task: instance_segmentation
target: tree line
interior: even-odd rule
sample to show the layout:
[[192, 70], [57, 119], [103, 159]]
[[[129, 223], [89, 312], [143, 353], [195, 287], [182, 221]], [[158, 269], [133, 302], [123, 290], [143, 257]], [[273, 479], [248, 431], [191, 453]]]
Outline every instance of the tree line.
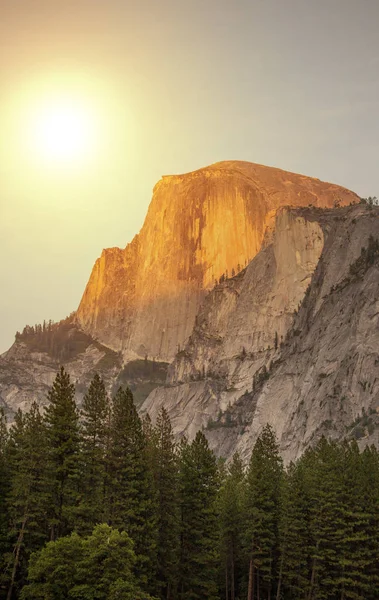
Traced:
[[374, 446], [361, 452], [355, 442], [338, 444], [322, 438], [316, 446], [307, 450], [297, 462], [284, 467], [274, 432], [268, 424], [258, 437], [246, 468], [237, 453], [229, 464], [215, 458], [202, 431], [191, 441], [175, 442], [168, 414], [162, 408], [154, 425], [148, 417], [139, 418], [130, 389], [121, 387], [110, 400], [102, 380], [95, 374], [79, 411], [75, 403], [75, 387], [62, 367], [48, 394], [49, 404], [42, 414], [35, 402], [28, 413], [17, 412], [13, 426], [8, 431], [3, 413], [0, 422], [0, 598], [6, 600], [22, 599], [65, 600], [246, 600], [376, 600], [379, 596], [379, 457]]

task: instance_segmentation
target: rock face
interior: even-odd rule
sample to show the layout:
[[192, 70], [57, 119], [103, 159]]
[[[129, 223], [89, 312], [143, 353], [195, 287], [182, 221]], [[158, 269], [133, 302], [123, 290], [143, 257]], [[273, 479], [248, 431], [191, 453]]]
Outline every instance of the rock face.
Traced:
[[[53, 382], [61, 364], [64, 363], [76, 387], [78, 404], [80, 404], [85, 390], [96, 370], [102, 375], [110, 390], [112, 381], [121, 368], [121, 359], [117, 354], [93, 340], [89, 336], [78, 331], [68, 318], [58, 326], [54, 326], [55, 330], [46, 335], [43, 341], [33, 331], [25, 335], [18, 335], [16, 341], [8, 351], [0, 357], [0, 404], [5, 410], [8, 422], [12, 423], [15, 412], [19, 409], [26, 411], [30, 409], [31, 403], [35, 401], [42, 406], [47, 404], [47, 393]], [[56, 333], [59, 328], [58, 352], [51, 352], [52, 344], [42, 342], [51, 341]], [[71, 350], [62, 358], [62, 348], [70, 344]]]
[[293, 315], [303, 298], [319, 260], [324, 244], [323, 230], [317, 221], [310, 221], [292, 210], [283, 208], [277, 211], [274, 222], [274, 231], [268, 231], [261, 250], [256, 257], [241, 274], [219, 285], [206, 299], [196, 319], [194, 330], [183, 352], [178, 355], [169, 372], [169, 383], [188, 380], [202, 373], [215, 372], [230, 378], [236, 369], [235, 359], [250, 353], [259, 354], [276, 345], [283, 337], [292, 323]]
[[189, 174], [163, 177], [156, 185], [146, 219], [141, 231], [125, 249], [113, 248], [104, 250], [94, 267], [76, 315], [77, 325], [86, 332], [114, 350], [121, 351], [125, 359], [147, 356], [170, 361], [190, 335], [201, 302], [220, 276], [241, 271], [260, 250], [264, 236], [276, 210], [284, 205], [330, 207], [336, 204], [346, 205], [358, 200], [357, 196], [346, 189], [311, 178], [272, 168], [244, 162], [232, 161], [216, 164]]
[[275, 427], [285, 460], [295, 459], [323, 433], [335, 438], [354, 436], [362, 444], [379, 442], [379, 246], [367, 257], [360, 249], [379, 233], [379, 208], [358, 204], [359, 197], [347, 190], [315, 179], [249, 163], [225, 162], [181, 176], [164, 177], [156, 186], [143, 229], [125, 249], [113, 248], [104, 250], [94, 267], [77, 313], [60, 324], [18, 335], [14, 346], [0, 358], [0, 401], [11, 420], [17, 408], [28, 409], [33, 399], [45, 404], [47, 392], [62, 362], [76, 383], [78, 404], [95, 371], [103, 376], [110, 394], [121, 384], [130, 384], [142, 413], [148, 412], [154, 419], [162, 405], [168, 410], [176, 435], [192, 437], [203, 427], [212, 447], [218, 454], [229, 458], [236, 449], [246, 459], [262, 426], [269, 422]]
[[269, 422], [276, 430], [284, 457], [288, 461], [297, 458], [304, 449], [322, 434], [337, 438], [352, 434], [363, 443], [378, 442], [379, 420], [377, 413], [379, 404], [379, 252], [372, 264], [354, 265], [371, 234], [376, 237], [379, 231], [379, 210], [360, 205], [336, 210], [298, 209], [282, 209], [277, 212], [273, 226], [268, 232], [261, 251], [239, 275], [224, 282], [209, 293], [200, 310], [190, 339], [170, 367], [166, 385], [153, 391], [141, 408], [154, 418], [162, 405], [168, 410], [176, 433], [190, 437], [200, 428], [204, 428], [212, 446], [219, 455], [230, 456], [236, 450], [247, 457], [262, 426]]
[[76, 387], [76, 399], [79, 406], [96, 371], [103, 379], [110, 395], [121, 385], [129, 385], [133, 392], [135, 402], [138, 407], [152, 389], [164, 382], [168, 364], [143, 360], [132, 361], [123, 366], [121, 355], [104, 346], [77, 328], [70, 318], [36, 332], [34, 328], [27, 328], [23, 333], [16, 336], [16, 341], [8, 351], [0, 357], [0, 407], [4, 408], [9, 425], [13, 420], [15, 412], [19, 409], [25, 411], [29, 410], [32, 402], [36, 401], [43, 407], [47, 402], [47, 394], [62, 363], [65, 367]]

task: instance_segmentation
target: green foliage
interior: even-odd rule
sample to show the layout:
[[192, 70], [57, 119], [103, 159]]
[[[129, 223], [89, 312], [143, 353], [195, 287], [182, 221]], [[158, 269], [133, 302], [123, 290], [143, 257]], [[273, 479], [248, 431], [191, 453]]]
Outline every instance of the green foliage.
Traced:
[[371, 435], [375, 430], [377, 426], [376, 411], [372, 409], [368, 413], [363, 409], [361, 414], [357, 416], [355, 420], [351, 424], [346, 427], [348, 433], [348, 437], [352, 439], [358, 440], [364, 438], [367, 434]]
[[47, 353], [52, 359], [61, 363], [65, 363], [74, 359], [80, 354], [84, 353], [88, 347], [92, 344], [96, 346], [105, 353], [98, 363], [97, 368], [101, 370], [109, 369], [115, 366], [121, 366], [121, 362], [119, 353], [113, 351], [97, 342], [89, 335], [77, 328], [74, 322], [74, 312], [69, 317], [57, 323], [50, 321], [32, 326], [27, 325], [22, 332], [16, 332], [16, 340], [25, 343], [31, 352], [40, 352]]
[[179, 461], [170, 421], [166, 411], [163, 407], [158, 415], [153, 437], [154, 441], [154, 455], [155, 459], [153, 467], [155, 488], [157, 493], [158, 557], [158, 578], [161, 598], [169, 600], [174, 599], [177, 595], [178, 563], [179, 559], [180, 527], [179, 492]]
[[9, 522], [9, 540], [12, 550], [7, 562], [7, 585], [10, 596], [17, 582], [21, 586], [26, 576], [27, 563], [31, 553], [42, 546], [47, 541], [48, 525], [46, 517], [49, 507], [49, 481], [46, 463], [47, 448], [46, 441], [46, 428], [36, 403], [33, 403], [30, 411], [25, 416], [19, 413], [15, 424], [10, 430], [9, 467], [11, 474], [11, 483], [7, 499]]
[[295, 465], [291, 464], [283, 480], [282, 497], [279, 530], [279, 537], [280, 553], [278, 587], [286, 589], [291, 598], [302, 598], [308, 587], [308, 577], [309, 535], [309, 499], [307, 495], [307, 479], [306, 456]]
[[[149, 593], [162, 600], [243, 600], [378, 600], [379, 592], [379, 459], [375, 447], [360, 452], [356, 442], [332, 443], [323, 439], [284, 471], [273, 429], [267, 425], [256, 441], [246, 474], [237, 454], [229, 464], [216, 459], [201, 431], [190, 444], [184, 438], [177, 448], [167, 411], [161, 409], [154, 424], [147, 415], [141, 423], [130, 389], [120, 388], [109, 403], [103, 381], [95, 375], [84, 398], [80, 425], [74, 399], [74, 388], [67, 373], [61, 368], [48, 395], [50, 403], [43, 417], [34, 403], [29, 413], [18, 412], [8, 434], [4, 414], [0, 410], [0, 600], [36, 599], [127, 600], [149, 600]], [[375, 424], [376, 411], [363, 412], [348, 431], [350, 436]], [[219, 414], [219, 420], [227, 425], [228, 411]]]
[[366, 204], [369, 206], [378, 206], [379, 202], [377, 197], [373, 197], [370, 196], [366, 198], [361, 198], [360, 201], [362, 204]]
[[47, 462], [50, 470], [51, 501], [50, 506], [50, 538], [53, 540], [74, 530], [77, 514], [77, 508], [79, 500], [80, 468], [79, 416], [75, 401], [75, 389], [63, 367], [62, 366], [48, 394], [49, 403], [45, 412], [46, 435], [48, 446]]
[[137, 557], [137, 567], [141, 584], [147, 589], [151, 589], [150, 585], [155, 586], [157, 543], [156, 501], [153, 485], [153, 477], [149, 460], [147, 442], [142, 429], [142, 424], [135, 407], [131, 390], [119, 388], [113, 399], [110, 422], [109, 441], [109, 447], [107, 455], [107, 495], [105, 501], [107, 520], [113, 526], [127, 531], [134, 543]]
[[279, 554], [279, 538], [278, 534], [279, 526], [282, 481], [283, 477], [283, 466], [274, 432], [271, 427], [267, 424], [258, 438], [253, 450], [247, 474], [247, 488], [245, 514], [246, 549], [250, 562], [249, 588], [258, 589], [266, 594], [271, 594], [275, 584]]
[[241, 588], [241, 582], [243, 578], [244, 570], [244, 559], [242, 550], [243, 546], [244, 528], [244, 507], [243, 503], [246, 492], [245, 488], [246, 484], [245, 475], [242, 462], [238, 454], [235, 454], [231, 463], [226, 470], [218, 496], [219, 516], [220, 540], [220, 555], [221, 575], [220, 580], [224, 592], [222, 596], [233, 599], [240, 596]]
[[370, 234], [367, 247], [362, 247], [360, 255], [349, 267], [349, 274], [337, 285], [331, 287], [331, 292], [337, 291], [342, 289], [352, 282], [363, 279], [368, 269], [378, 262], [379, 256], [379, 239], [374, 237]]
[[66, 600], [71, 598], [78, 600], [108, 600], [112, 599], [133, 600], [149, 600], [149, 596], [138, 588], [133, 572], [135, 557], [133, 549], [133, 544], [126, 532], [121, 532], [104, 524], [95, 527], [91, 535], [82, 539], [78, 534], [73, 533], [69, 536], [61, 538], [54, 542], [50, 542], [39, 552], [32, 556], [29, 568], [29, 584], [23, 588], [21, 600], [32, 600], [36, 599], [51, 600]]
[[218, 552], [217, 507], [216, 503], [219, 484], [216, 461], [202, 432], [198, 432], [194, 441], [190, 444], [183, 444], [181, 450], [180, 472], [181, 512], [181, 550], [179, 570], [179, 596], [181, 600], [216, 600], [218, 596], [217, 582]]
[[379, 256], [379, 242], [378, 238], [374, 239], [374, 238], [371, 234], [368, 239], [368, 247], [362, 247], [360, 256], [358, 258], [350, 267], [350, 275], [354, 277], [358, 277], [363, 275], [367, 270], [371, 266], [372, 266]]
[[[6, 500], [11, 482], [8, 460], [7, 459], [7, 449], [8, 437], [5, 413], [3, 408], [0, 406], [0, 591], [6, 580], [6, 575], [4, 578], [5, 561], [8, 548], [8, 506]], [[1, 597], [1, 590], [0, 592], [0, 599]]]
[[82, 454], [81, 501], [76, 528], [85, 533], [89, 533], [95, 524], [104, 521], [104, 511], [106, 476], [106, 454], [109, 435], [109, 426], [110, 406], [104, 383], [98, 374], [95, 374], [87, 393], [84, 397], [81, 414], [82, 418], [82, 426], [81, 445]]
[[254, 374], [253, 379], [253, 390], [257, 389], [260, 386], [266, 381], [269, 379], [270, 375], [270, 369], [267, 369], [266, 365], [262, 365], [264, 366]]
[[[370, 544], [371, 538], [376, 539], [372, 532], [365, 494], [366, 480], [357, 445], [343, 446], [328, 442], [323, 438], [310, 456], [308, 494], [310, 502], [310, 523], [309, 527], [310, 539], [311, 575], [309, 583], [310, 593], [321, 598], [338, 597], [351, 598], [357, 600], [366, 600], [377, 597], [377, 581], [374, 576], [367, 582], [365, 573], [371, 563], [374, 572], [373, 556], [378, 557], [378, 548], [372, 548], [368, 553], [365, 546]], [[373, 506], [371, 517], [376, 523], [378, 518], [377, 507]], [[373, 476], [377, 471], [377, 467], [373, 471]]]

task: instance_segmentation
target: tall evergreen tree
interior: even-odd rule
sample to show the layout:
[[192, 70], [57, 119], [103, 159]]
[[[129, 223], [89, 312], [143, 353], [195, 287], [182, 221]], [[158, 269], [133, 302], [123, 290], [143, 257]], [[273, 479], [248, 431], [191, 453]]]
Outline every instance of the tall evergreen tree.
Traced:
[[[246, 476], [238, 455], [229, 465], [215, 458], [201, 432], [191, 444], [183, 439], [177, 450], [167, 412], [161, 409], [154, 427], [149, 419], [139, 420], [130, 390], [118, 389], [109, 412], [103, 381], [95, 375], [83, 402], [83, 428], [79, 428], [73, 386], [62, 368], [49, 393], [50, 405], [42, 418], [35, 403], [27, 414], [18, 411], [8, 435], [3, 411], [0, 410], [0, 550], [3, 556], [0, 572], [0, 599], [65, 597], [143, 600], [151, 593], [163, 600], [217, 600], [218, 590], [226, 600], [300, 600], [377, 600], [379, 596], [379, 454], [373, 446], [361, 452], [355, 442], [341, 444], [323, 439], [284, 472], [273, 430], [267, 425], [255, 444]], [[93, 521], [106, 520], [121, 531], [100, 524], [87, 538], [74, 534], [62, 537], [65, 530], [79, 529], [86, 535]], [[26, 585], [26, 568], [30, 555], [30, 582]], [[50, 542], [40, 551], [44, 543], [51, 537], [60, 538]]]
[[49, 404], [46, 409], [44, 418], [46, 426], [48, 449], [48, 463], [50, 471], [51, 485], [50, 521], [50, 540], [69, 534], [75, 527], [78, 510], [80, 477], [80, 445], [78, 412], [75, 401], [75, 387], [71, 384], [69, 375], [62, 366], [48, 394]]
[[219, 551], [218, 519], [216, 502], [219, 484], [215, 455], [209, 449], [207, 440], [202, 432], [198, 432], [192, 444], [183, 444], [180, 465], [181, 503], [181, 544], [179, 594], [180, 600], [217, 600], [218, 594], [217, 577], [218, 573]]
[[180, 517], [179, 506], [179, 499], [178, 458], [170, 420], [167, 412], [163, 406], [158, 415], [154, 432], [156, 461], [155, 459], [154, 477], [157, 494], [158, 518], [158, 579], [160, 586], [160, 594], [162, 599], [173, 600], [177, 593], [177, 574], [179, 554], [179, 521]]
[[19, 448], [21, 447], [24, 434], [25, 420], [25, 416], [21, 409], [18, 409], [14, 416], [14, 420], [7, 436], [6, 454], [6, 458], [8, 465], [9, 469], [11, 473], [17, 470], [17, 462], [19, 454]]
[[10, 477], [9, 466], [7, 458], [7, 448], [8, 436], [6, 420], [4, 409], [0, 406], [0, 599], [5, 598], [7, 587], [7, 577], [4, 573], [8, 559], [7, 554], [9, 548], [8, 541], [8, 506], [6, 500], [9, 491], [10, 483]]
[[158, 467], [158, 434], [155, 427], [154, 427], [149, 414], [145, 414], [141, 421], [142, 425], [142, 430], [145, 442], [147, 459], [151, 473], [154, 475], [154, 484], [156, 481], [156, 475]]
[[242, 549], [242, 543], [244, 527], [243, 510], [243, 501], [245, 494], [245, 476], [242, 462], [238, 454], [235, 454], [232, 461], [227, 470], [219, 495], [221, 557], [223, 576], [224, 597], [228, 600], [234, 600], [240, 596], [240, 586], [242, 575], [243, 564]]
[[106, 476], [106, 455], [109, 430], [109, 402], [104, 383], [99, 375], [95, 374], [90, 384], [88, 391], [84, 396], [81, 414], [82, 418], [82, 429], [81, 433], [82, 445], [82, 475], [81, 482], [82, 498], [80, 506], [80, 516], [77, 528], [85, 534], [89, 534], [95, 525], [104, 521], [104, 511]]
[[345, 443], [341, 448], [335, 447], [340, 453], [341, 473], [340, 473], [342, 489], [339, 495], [339, 506], [342, 510], [341, 520], [338, 528], [339, 538], [336, 543], [339, 571], [336, 585], [341, 599], [352, 598], [359, 600], [368, 597], [363, 590], [365, 586], [362, 577], [370, 560], [368, 553], [369, 549], [370, 534], [367, 530], [369, 515], [364, 505], [364, 496], [365, 480], [362, 468], [361, 457], [357, 443], [355, 442], [349, 444]]
[[119, 388], [113, 399], [110, 426], [110, 439], [109, 454], [107, 458], [109, 478], [108, 483], [107, 509], [109, 524], [127, 532], [134, 541], [136, 557], [136, 573], [141, 584], [147, 591], [155, 591], [156, 584], [157, 554], [157, 525], [155, 497], [152, 474], [149, 465], [146, 440], [142, 430], [142, 424], [135, 407], [132, 394], [129, 388], [125, 389]]
[[247, 474], [246, 515], [246, 540], [249, 559], [248, 600], [259, 599], [263, 595], [269, 600], [274, 596], [279, 557], [279, 529], [280, 507], [283, 472], [283, 467], [275, 435], [271, 426], [266, 425], [258, 438], [253, 450]]
[[309, 560], [310, 552], [309, 529], [309, 498], [307, 482], [307, 468], [308, 462], [303, 458], [296, 465], [291, 464], [283, 481], [281, 509], [279, 529], [280, 554], [277, 591], [277, 600], [281, 598], [284, 589], [290, 598], [299, 600], [306, 597], [309, 584]]
[[310, 492], [311, 496], [310, 513], [311, 555], [311, 565], [310, 584], [308, 598], [310, 600], [314, 597], [326, 598], [336, 596], [341, 592], [340, 588], [341, 568], [340, 561], [345, 530], [344, 513], [345, 508], [343, 502], [344, 495], [343, 478], [343, 452], [340, 446], [322, 438], [315, 450], [315, 457], [310, 482]]
[[47, 526], [46, 515], [48, 508], [48, 483], [45, 460], [47, 452], [45, 427], [37, 404], [33, 403], [30, 412], [20, 419], [11, 432], [11, 436], [13, 443], [13, 451], [11, 463], [12, 475], [11, 485], [8, 497], [8, 512], [10, 519], [11, 527], [9, 532], [13, 551], [8, 567], [9, 577], [7, 600], [11, 600], [16, 585], [22, 585], [25, 579], [27, 562], [31, 553], [41, 547], [47, 539]]
[[[354, 515], [354, 528], [351, 536], [354, 546], [351, 550], [354, 562], [350, 579], [349, 593], [344, 597], [371, 600], [379, 598], [379, 454], [375, 446], [365, 448], [359, 457], [360, 469], [359, 475], [357, 479], [357, 470], [353, 463], [350, 467], [348, 473], [349, 482], [347, 482], [349, 492], [354, 481], [355, 509], [358, 513]], [[352, 515], [348, 513], [346, 517], [351, 524]], [[354, 592], [359, 592], [355, 597]], [[356, 458], [356, 448], [354, 452]]]

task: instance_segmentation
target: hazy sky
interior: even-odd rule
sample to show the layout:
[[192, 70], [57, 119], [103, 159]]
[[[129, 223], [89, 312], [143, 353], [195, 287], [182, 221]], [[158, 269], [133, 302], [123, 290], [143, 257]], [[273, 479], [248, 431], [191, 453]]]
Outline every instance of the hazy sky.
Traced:
[[[95, 260], [105, 246], [125, 246], [142, 225], [153, 187], [162, 174], [186, 172], [223, 159], [240, 159], [280, 167], [344, 185], [362, 196], [379, 195], [379, 0], [97, 0], [0, 0], [0, 336], [0, 352], [10, 347], [16, 330], [46, 319], [58, 320], [76, 309]], [[80, 168], [50, 163], [35, 155], [27, 137], [27, 120], [31, 105], [45, 106], [47, 96], [56, 90], [58, 94], [80, 94], [98, 117], [94, 157]]]

